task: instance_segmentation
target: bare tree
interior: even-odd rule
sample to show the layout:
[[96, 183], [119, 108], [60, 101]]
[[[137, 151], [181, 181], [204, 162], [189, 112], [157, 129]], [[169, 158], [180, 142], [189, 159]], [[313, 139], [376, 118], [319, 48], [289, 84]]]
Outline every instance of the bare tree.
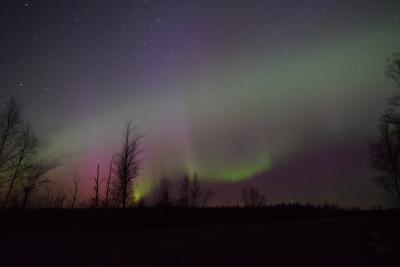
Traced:
[[[395, 85], [400, 89], [400, 53], [394, 53], [392, 56], [387, 59], [387, 63], [386, 67], [385, 72], [386, 77], [394, 81]], [[396, 95], [389, 98], [388, 103], [390, 109], [394, 110], [399, 107], [400, 107], [400, 95]], [[399, 123], [399, 121], [396, 122]]]
[[265, 206], [266, 202], [265, 200], [265, 196], [259, 192], [257, 188], [253, 187], [248, 188], [250, 189], [245, 188], [242, 190], [241, 197], [241, 202], [243, 203], [244, 207], [261, 207]]
[[5, 188], [5, 196], [3, 200], [2, 206], [7, 207], [10, 203], [10, 199], [16, 206], [26, 207], [29, 200], [34, 191], [44, 182], [43, 176], [49, 171], [57, 166], [54, 162], [40, 160], [38, 155], [39, 145], [38, 139], [30, 125], [23, 120], [20, 107], [16, 102], [15, 98], [11, 98], [6, 104], [6, 109], [0, 112], [0, 185]]
[[399, 88], [400, 88], [400, 53], [394, 53], [387, 61], [386, 69], [385, 72], [386, 76], [394, 81]]
[[21, 206], [22, 208], [26, 208], [31, 197], [36, 190], [41, 186], [48, 183], [49, 181], [43, 177], [47, 174], [47, 173], [57, 166], [58, 165], [54, 162], [45, 162], [43, 161], [32, 165], [28, 175], [23, 179], [23, 183], [22, 187], [23, 191], [23, 196]]
[[374, 179], [376, 184], [392, 197], [400, 204], [400, 172], [399, 168], [400, 152], [400, 125], [392, 123], [384, 118], [392, 115], [387, 112], [385, 117], [384, 115], [378, 128], [380, 136], [378, 140], [370, 145], [370, 164], [372, 168], [380, 172], [382, 174]]
[[214, 193], [211, 189], [204, 193], [201, 188], [201, 186], [197, 174], [195, 174], [191, 180], [186, 174], [183, 178], [179, 189], [178, 206], [183, 207], [202, 207], [206, 206], [209, 200], [213, 197]]
[[189, 207], [189, 201], [190, 187], [190, 183], [189, 176], [185, 175], [182, 180], [179, 190], [178, 205], [178, 206], [183, 207]]
[[202, 207], [207, 207], [210, 200], [215, 196], [215, 192], [210, 188], [204, 193], [202, 201]]
[[50, 208], [52, 207], [53, 199], [52, 200], [53, 192], [53, 188], [51, 184], [49, 183], [45, 186], [44, 203], [44, 207], [46, 208]]
[[16, 147], [18, 146], [18, 141], [17, 143], [16, 138], [19, 134], [21, 128], [23, 124], [23, 122], [20, 110], [20, 106], [16, 102], [15, 98], [11, 98], [6, 104], [6, 108], [0, 114], [0, 173], [8, 171], [7, 163], [9, 163], [15, 156]]
[[194, 174], [194, 176], [190, 184], [190, 199], [189, 206], [192, 207], [199, 207], [200, 205], [201, 197], [202, 195], [201, 188], [197, 174]]
[[17, 180], [24, 176], [24, 172], [29, 171], [30, 165], [31, 167], [33, 157], [36, 156], [38, 143], [37, 138], [34, 134], [29, 125], [26, 125], [21, 131], [21, 132], [18, 136], [17, 140], [18, 144], [18, 148], [15, 160], [12, 161], [12, 169], [13, 167], [11, 178], [10, 176], [7, 192], [3, 203], [3, 207], [6, 207], [8, 203], [11, 194], [14, 189]]
[[[60, 188], [56, 189], [54, 184], [50, 182], [46, 183], [44, 189], [45, 189], [44, 196], [44, 206], [47, 208], [64, 208], [66, 203], [67, 199], [65, 192]], [[70, 200], [68, 204], [67, 202], [68, 207], [72, 208], [72, 200]], [[78, 200], [74, 201], [77, 202], [77, 201]]]
[[93, 205], [94, 208], [98, 208], [100, 199], [100, 188], [102, 181], [100, 181], [99, 166], [98, 164], [97, 168], [97, 172], [95, 177], [94, 178], [94, 184], [93, 188], [94, 192]]
[[115, 155], [113, 155], [110, 162], [109, 171], [108, 176], [106, 180], [106, 184], [104, 200], [104, 205], [103, 205], [106, 209], [109, 205], [109, 200], [111, 191], [110, 187], [112, 178], [112, 170], [114, 158]]
[[72, 209], [76, 208], [77, 204], [79, 201], [80, 195], [79, 186], [80, 182], [80, 178], [79, 177], [75, 175], [72, 181], [73, 182], [72, 195], [70, 202], [70, 208]]
[[167, 208], [171, 207], [173, 203], [171, 195], [171, 183], [169, 179], [165, 178], [163, 178], [162, 180], [161, 178], [158, 195], [157, 206], [163, 208]]
[[140, 142], [143, 136], [144, 135], [139, 134], [137, 129], [133, 125], [131, 121], [126, 124], [123, 136], [123, 140], [122, 145], [120, 150], [117, 154], [115, 164], [116, 179], [114, 185], [114, 189], [116, 193], [116, 202], [121, 204], [122, 208], [126, 208], [129, 200], [132, 196], [131, 197], [133, 183], [138, 176], [139, 171], [141, 164], [141, 160], [139, 157], [142, 151]]
[[[0, 111], [0, 189], [10, 184], [11, 174], [15, 165], [16, 152], [20, 143], [18, 140], [20, 135], [21, 129], [23, 126], [23, 122], [20, 110], [20, 106], [16, 102], [15, 98], [11, 98], [5, 105], [5, 109]], [[7, 191], [7, 200], [3, 199], [2, 204], [4, 208], [10, 197], [11, 191], [9, 194]]]
[[51, 199], [53, 200], [52, 207], [57, 208], [64, 208], [67, 198], [65, 192], [61, 189], [59, 189], [59, 190], [55, 192], [55, 196]]
[[[379, 136], [377, 140], [370, 144], [370, 166], [377, 171], [381, 174], [375, 179], [376, 184], [386, 192], [390, 197], [394, 199], [398, 206], [400, 203], [400, 171], [399, 167], [400, 161], [400, 112], [397, 110], [400, 106], [400, 96], [390, 97], [388, 102], [389, 107], [382, 116], [378, 128], [379, 132]], [[398, 88], [400, 89], [400, 53], [391, 55], [393, 56], [388, 59], [385, 75], [389, 78], [393, 80]]]

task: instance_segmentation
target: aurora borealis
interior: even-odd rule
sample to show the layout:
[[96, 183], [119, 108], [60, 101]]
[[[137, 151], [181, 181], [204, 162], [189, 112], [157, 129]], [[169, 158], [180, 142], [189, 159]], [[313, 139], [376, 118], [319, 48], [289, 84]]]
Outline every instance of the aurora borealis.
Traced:
[[112, 155], [119, 147], [124, 122], [132, 119], [144, 135], [144, 165], [136, 187], [136, 196], [141, 197], [150, 193], [161, 177], [181, 178], [184, 173], [197, 173], [201, 180], [216, 189], [215, 203], [235, 203], [243, 186], [254, 185], [265, 194], [270, 202], [297, 200], [303, 202], [320, 203], [324, 201], [366, 207], [384, 201], [371, 180], [372, 172], [368, 166], [368, 141], [376, 135], [376, 126], [388, 97], [396, 93], [394, 84], [384, 76], [385, 59], [400, 48], [400, 1], [250, 1], [246, 0], [194, 1], [165, 0], [111, 1], [26, 1], [0, 0], [0, 99], [2, 103], [14, 94], [24, 107], [24, 112], [45, 144], [46, 155], [62, 157], [64, 163], [52, 174], [59, 182], [68, 184], [74, 175], [79, 175], [88, 187], [99, 163], [105, 176]]

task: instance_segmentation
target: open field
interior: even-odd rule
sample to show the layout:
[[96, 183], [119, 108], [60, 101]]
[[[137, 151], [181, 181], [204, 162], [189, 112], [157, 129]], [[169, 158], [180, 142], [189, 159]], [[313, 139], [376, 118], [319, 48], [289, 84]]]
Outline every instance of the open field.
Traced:
[[326, 218], [318, 218], [256, 223], [201, 225], [186, 227], [177, 227], [134, 229], [127, 231], [80, 231], [58, 232], [4, 233], [1, 239], [2, 266], [396, 266], [400, 259], [398, 253], [400, 249], [399, 216], [396, 212], [386, 213], [382, 212], [375, 214], [363, 214]]

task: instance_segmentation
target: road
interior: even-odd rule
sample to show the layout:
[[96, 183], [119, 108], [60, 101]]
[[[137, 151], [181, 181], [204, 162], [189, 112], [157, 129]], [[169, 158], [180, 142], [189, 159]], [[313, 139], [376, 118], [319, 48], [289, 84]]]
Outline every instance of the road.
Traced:
[[365, 218], [351, 217], [320, 219], [288, 222], [246, 225], [224, 225], [196, 227], [179, 229], [158, 229], [127, 232], [87, 233], [39, 233], [32, 235], [6, 236], [1, 238], [2, 266], [166, 266], [328, 266], [395, 266], [390, 263], [399, 260], [396, 249], [385, 244], [380, 235], [380, 231]]

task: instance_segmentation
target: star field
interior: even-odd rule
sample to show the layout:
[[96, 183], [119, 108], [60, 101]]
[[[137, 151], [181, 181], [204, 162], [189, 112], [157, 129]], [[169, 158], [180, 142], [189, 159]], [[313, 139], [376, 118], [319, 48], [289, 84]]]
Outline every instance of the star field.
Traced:
[[151, 193], [161, 176], [180, 177], [185, 173], [197, 173], [202, 181], [216, 188], [216, 203], [235, 202], [244, 185], [255, 185], [273, 202], [295, 200], [318, 203], [326, 200], [345, 205], [369, 206], [383, 200], [370, 180], [372, 173], [368, 166], [367, 142], [376, 135], [376, 125], [388, 97], [396, 93], [394, 85], [384, 77], [385, 59], [400, 48], [400, 4], [396, 1], [227, 1], [178, 1], [138, 1], [11, 1], [1, 0], [0, 5], [0, 101], [15, 95], [24, 107], [24, 112], [43, 141], [47, 156], [61, 156], [64, 164], [52, 175], [62, 184], [68, 184], [75, 174], [81, 176], [88, 187], [98, 162], [104, 172], [113, 153], [118, 149], [122, 127], [126, 120], [132, 119], [146, 136], [144, 140], [144, 165], [135, 192], [141, 197]]

